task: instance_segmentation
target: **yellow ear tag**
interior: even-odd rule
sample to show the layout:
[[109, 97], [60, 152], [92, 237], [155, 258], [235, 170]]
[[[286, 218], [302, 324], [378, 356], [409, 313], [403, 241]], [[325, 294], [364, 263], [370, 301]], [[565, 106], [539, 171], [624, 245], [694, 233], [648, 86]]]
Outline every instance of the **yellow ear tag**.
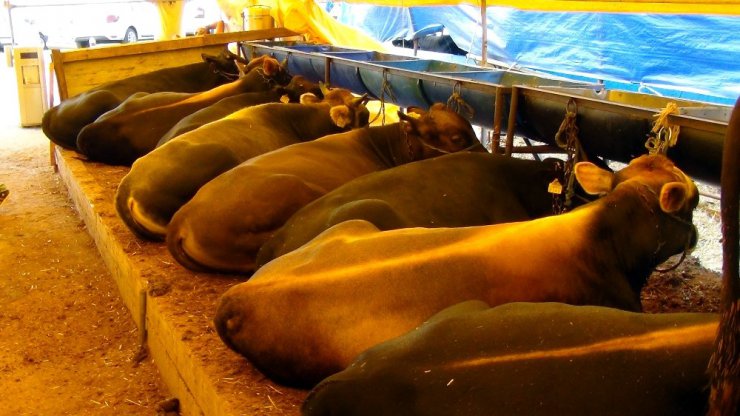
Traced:
[[280, 102], [283, 103], [289, 103], [290, 101], [290, 99], [288, 95], [286, 94], [280, 97]]
[[407, 116], [412, 118], [417, 119], [421, 118], [421, 114], [414, 112], [410, 112], [406, 114]]
[[548, 192], [554, 194], [561, 194], [563, 190], [562, 184], [560, 183], [558, 179], [554, 179], [553, 181], [549, 183], [548, 188]]

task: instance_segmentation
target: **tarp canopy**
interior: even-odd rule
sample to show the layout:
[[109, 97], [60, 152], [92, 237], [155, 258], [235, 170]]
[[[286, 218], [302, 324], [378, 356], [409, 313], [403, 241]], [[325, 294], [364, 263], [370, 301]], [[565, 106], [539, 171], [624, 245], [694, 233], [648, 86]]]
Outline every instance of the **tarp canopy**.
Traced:
[[[740, 93], [740, 17], [723, 15], [638, 13], [550, 12], [523, 10], [507, 7], [486, 7], [487, 58], [510, 66], [540, 70], [579, 79], [600, 80], [618, 84], [618, 89], [639, 90], [690, 99], [731, 104]], [[483, 36], [480, 9], [471, 5], [425, 7], [394, 7], [352, 3], [334, 3], [332, 13], [340, 21], [373, 35], [382, 43], [395, 38], [409, 38], [414, 32], [431, 24], [442, 24], [458, 46], [476, 57], [481, 57]]]
[[[243, 30], [244, 17], [255, 6], [267, 8], [276, 25], [304, 34], [307, 41], [361, 49], [383, 51], [389, 40], [410, 35], [429, 24], [441, 24], [457, 44], [478, 59], [482, 57], [514, 67], [530, 68], [578, 78], [618, 83], [620, 87], [731, 105], [740, 93], [740, 0], [710, 1], [692, 0], [632, 1], [520, 0], [371, 0], [318, 1], [334, 8], [331, 14], [313, 0], [215, 0], [227, 17], [229, 30]], [[180, 36], [180, 22], [185, 0], [143, 0], [158, 4], [162, 26], [161, 40]], [[117, 0], [4, 0], [6, 6], [60, 3], [74, 4]]]
[[369, 4], [380, 6], [408, 7], [429, 6], [443, 6], [467, 4], [478, 7], [485, 6], [504, 6], [524, 10], [570, 12], [574, 11], [583, 12], [649, 13], [700, 14], [719, 14], [740, 15], [740, 1], [736, 0], [717, 1], [705, 0], [665, 0], [661, 1], [621, 0], [592, 1], [574, 0], [344, 0], [348, 3]]

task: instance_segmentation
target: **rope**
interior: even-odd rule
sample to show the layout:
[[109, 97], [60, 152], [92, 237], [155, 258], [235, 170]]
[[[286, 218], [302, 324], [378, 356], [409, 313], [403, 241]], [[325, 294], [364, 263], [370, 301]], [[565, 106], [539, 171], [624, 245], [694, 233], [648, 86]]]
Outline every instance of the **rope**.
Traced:
[[669, 102], [661, 112], [655, 115], [656, 119], [652, 129], [648, 136], [645, 146], [649, 154], [666, 154], [668, 149], [674, 146], [677, 142], [680, 131], [680, 126], [671, 124], [668, 119], [670, 114], [679, 114], [678, 105], [674, 102]]
[[453, 87], [453, 91], [447, 102], [447, 106], [450, 110], [454, 111], [459, 114], [468, 119], [472, 119], [474, 115], [474, 110], [472, 106], [465, 102], [466, 101], [462, 98], [461, 91], [462, 86], [460, 82], [456, 82]]
[[386, 69], [383, 69], [383, 81], [381, 87], [381, 95], [379, 99], [380, 103], [379, 113], [376, 116], [371, 123], [375, 121], [378, 117], [382, 115], [381, 124], [384, 125], [386, 124], [386, 119], [385, 117], [386, 113], [385, 102], [385, 98], [386, 94], [390, 97], [391, 101], [395, 103], [397, 101], [391, 87], [391, 85], [388, 81], [387, 77], [388, 73]]
[[571, 98], [566, 105], [566, 114], [555, 136], [555, 141], [558, 146], [566, 152], [567, 157], [564, 168], [564, 173], [563, 177], [566, 182], [565, 191], [563, 201], [563, 188], [557, 179], [551, 183], [548, 189], [553, 195], [553, 210], [555, 214], [559, 214], [571, 207], [574, 194], [575, 177], [573, 167], [578, 161], [585, 160], [584, 154], [578, 138], [578, 128], [576, 123], [577, 113], [577, 103]]

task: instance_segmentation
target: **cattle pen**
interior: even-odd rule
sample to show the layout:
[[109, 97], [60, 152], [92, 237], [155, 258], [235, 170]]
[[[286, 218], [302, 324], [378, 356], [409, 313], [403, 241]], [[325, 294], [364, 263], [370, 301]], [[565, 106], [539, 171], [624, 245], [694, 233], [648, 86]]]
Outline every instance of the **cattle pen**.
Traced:
[[[129, 168], [85, 161], [75, 152], [52, 144], [50, 148], [51, 161], [111, 274], [138, 329], [139, 343], [152, 357], [170, 394], [178, 399], [180, 413], [186, 415], [221, 415], [298, 414], [308, 391], [283, 386], [269, 380], [243, 358], [227, 348], [216, 334], [213, 323], [213, 313], [220, 296], [230, 287], [242, 281], [244, 277], [188, 271], [174, 262], [163, 244], [140, 240], [128, 230], [117, 216], [114, 202], [116, 189]], [[171, 65], [198, 60], [201, 52], [212, 52], [231, 42], [243, 42], [242, 50], [255, 55], [272, 54], [285, 58], [323, 63], [314, 74], [315, 79], [337, 83], [343, 76], [332, 71], [336, 64], [348, 64], [340, 58], [320, 51], [315, 53], [284, 49], [285, 42], [271, 47], [265, 39], [297, 36], [292, 32], [281, 28], [216, 35], [206, 41], [189, 39], [70, 52], [53, 51], [54, 70], [61, 98], [66, 99], [103, 82]], [[549, 90], [485, 83], [479, 84], [443, 72], [439, 80], [433, 75], [424, 75], [430, 83], [444, 86], [444, 94], [456, 92], [470, 98], [471, 92], [482, 93], [485, 108], [490, 110], [485, 116], [493, 135], [513, 138], [516, 115], [510, 115], [518, 101], [524, 108], [531, 97], [555, 97], [553, 107], [537, 110], [548, 114], [552, 123], [560, 124], [570, 98], [589, 102], [589, 97], [572, 94], [556, 88]], [[700, 146], [705, 149], [697, 159], [691, 159], [692, 146], [678, 150], [689, 168], [712, 184], [718, 183], [720, 163], [714, 164], [718, 156], [716, 138], [724, 135], [729, 111], [721, 105], [703, 109], [704, 118], [691, 113], [668, 117], [685, 127], [685, 132], [698, 131]], [[359, 68], [370, 68], [380, 89], [374, 95], [380, 96], [385, 78], [392, 75], [406, 77], [401, 69], [379, 69], [361, 61], [351, 67], [350, 72], [359, 72]], [[640, 114], [640, 128], [651, 127], [644, 120], [650, 120], [661, 108], [645, 108], [628, 105], [629, 117]], [[544, 143], [539, 150], [563, 154], [555, 142]], [[511, 143], [507, 142], [500, 152], [516, 153]], [[617, 149], [623, 159], [631, 150]], [[530, 142], [527, 150], [538, 150]], [[595, 109], [604, 108], [604, 104], [594, 104]], [[429, 100], [425, 92], [418, 97]]]

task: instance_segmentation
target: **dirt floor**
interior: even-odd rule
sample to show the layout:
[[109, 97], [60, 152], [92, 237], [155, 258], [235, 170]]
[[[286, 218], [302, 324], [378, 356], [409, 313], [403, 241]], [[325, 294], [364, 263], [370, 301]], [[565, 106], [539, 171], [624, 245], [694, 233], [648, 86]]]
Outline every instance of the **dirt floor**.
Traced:
[[[91, 239], [69, 200], [66, 190], [49, 163], [49, 144], [39, 129], [18, 129], [17, 101], [11, 100], [0, 112], [0, 181], [10, 189], [10, 195], [0, 206], [0, 392], [0, 415], [153, 415], [168, 395], [151, 360], [136, 361], [139, 346], [137, 329], [118, 295], [117, 290]], [[720, 282], [718, 271], [704, 268], [695, 257], [690, 256], [674, 271], [663, 274], [655, 273], [643, 294], [644, 309], [648, 312], [695, 311], [717, 311]], [[702, 206], [703, 216], [711, 221], [707, 228], [718, 229], [717, 203]], [[1, 68], [0, 79], [8, 80], [9, 69]], [[8, 97], [8, 85], [14, 86], [4, 81], [1, 95]], [[716, 255], [710, 255], [710, 261], [719, 265]]]
[[49, 163], [49, 143], [38, 128], [20, 129], [15, 87], [7, 81], [13, 73], [4, 66], [0, 71], [3, 108], [0, 112], [0, 180], [11, 193], [0, 206], [0, 392], [0, 415], [154, 415], [168, 394], [151, 359], [136, 360], [140, 348], [138, 331], [91, 239], [68, 198], [66, 189]]

